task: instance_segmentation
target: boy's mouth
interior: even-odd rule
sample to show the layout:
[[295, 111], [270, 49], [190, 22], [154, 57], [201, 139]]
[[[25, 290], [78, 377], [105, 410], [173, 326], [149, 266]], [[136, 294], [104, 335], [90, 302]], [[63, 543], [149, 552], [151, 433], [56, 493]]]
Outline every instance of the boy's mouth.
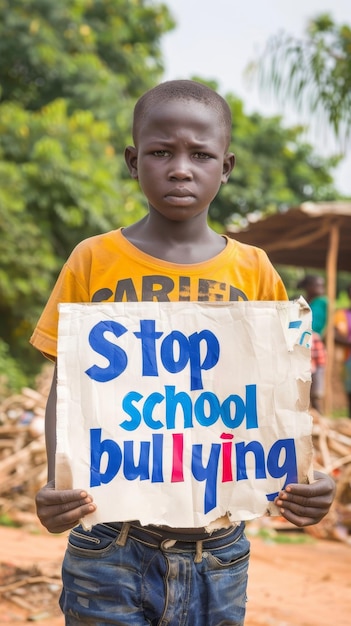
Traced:
[[183, 198], [194, 198], [194, 194], [188, 189], [183, 187], [182, 188], [176, 187], [178, 188], [174, 188], [167, 192], [166, 197], [168, 198], [172, 198], [172, 197], [180, 199]]

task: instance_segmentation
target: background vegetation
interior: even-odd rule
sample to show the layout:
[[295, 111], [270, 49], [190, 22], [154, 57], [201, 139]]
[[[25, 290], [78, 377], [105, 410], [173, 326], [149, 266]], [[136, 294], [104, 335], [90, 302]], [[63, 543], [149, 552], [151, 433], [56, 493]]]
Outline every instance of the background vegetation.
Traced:
[[[137, 0], [0, 0], [0, 381], [0, 394], [30, 383], [43, 362], [41, 356], [29, 346], [28, 339], [64, 261], [79, 240], [130, 223], [145, 214], [145, 202], [135, 181], [130, 180], [123, 159], [124, 146], [131, 141], [131, 119], [134, 102], [146, 90], [162, 80], [163, 64], [160, 45], [163, 35], [176, 25], [166, 6], [157, 2]], [[266, 118], [258, 114], [247, 115], [242, 101], [231, 93], [225, 94], [234, 115], [232, 148], [237, 158], [237, 165], [228, 185], [223, 188], [210, 213], [213, 226], [220, 232], [229, 221], [241, 221], [248, 212], [273, 212], [309, 200], [338, 199], [332, 174], [338, 158], [321, 158], [303, 138], [303, 127], [286, 128], [280, 117]]]

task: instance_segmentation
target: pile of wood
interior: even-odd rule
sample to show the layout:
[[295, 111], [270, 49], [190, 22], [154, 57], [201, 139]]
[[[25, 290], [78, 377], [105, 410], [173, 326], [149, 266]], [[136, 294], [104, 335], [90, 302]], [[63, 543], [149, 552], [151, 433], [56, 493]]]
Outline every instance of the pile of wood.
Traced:
[[[345, 418], [328, 418], [311, 409], [313, 420], [314, 469], [330, 475], [336, 483], [336, 495], [332, 506], [328, 514], [316, 525], [306, 527], [302, 530], [317, 539], [325, 539], [341, 541], [351, 545], [351, 419]], [[281, 517], [264, 517], [254, 523], [254, 533], [260, 527], [271, 532], [296, 530], [296, 526]]]
[[61, 579], [59, 566], [41, 564], [40, 567], [36, 564], [29, 567], [19, 567], [12, 563], [6, 563], [0, 562], [0, 591], [1, 611], [4, 622], [22, 621], [19, 615], [17, 615], [16, 607], [19, 607], [20, 614], [25, 615], [25, 621], [38, 622], [44, 620], [49, 620], [60, 614], [58, 606], [58, 601], [61, 589]]
[[[37, 380], [36, 389], [23, 389], [21, 394], [9, 397], [0, 404], [0, 516], [6, 516], [20, 523], [30, 522], [37, 523], [34, 500], [35, 494], [46, 481], [46, 457], [44, 435], [44, 412], [52, 377], [52, 369], [49, 365]], [[329, 514], [318, 525], [305, 528], [306, 532], [318, 538], [335, 539], [351, 543], [351, 419], [345, 418], [329, 419], [313, 411], [313, 440], [315, 452], [314, 464], [315, 468], [331, 475], [336, 482], [337, 490], [335, 501]], [[288, 528], [281, 518], [270, 518], [269, 523], [274, 528]]]
[[9, 519], [19, 523], [36, 522], [34, 498], [37, 491], [46, 481], [47, 472], [44, 433], [44, 419], [45, 407], [52, 377], [52, 366], [47, 366], [36, 382], [36, 389], [24, 388], [20, 394], [13, 395], [0, 402], [0, 515], [2, 519]]
[[351, 544], [351, 419], [347, 418], [332, 419], [322, 416], [316, 412], [312, 412], [313, 418], [313, 440], [315, 453], [314, 458], [314, 468], [326, 473], [333, 477], [336, 483], [336, 497], [329, 513], [320, 523], [314, 526], [306, 527], [306, 532], [319, 539], [334, 539]]

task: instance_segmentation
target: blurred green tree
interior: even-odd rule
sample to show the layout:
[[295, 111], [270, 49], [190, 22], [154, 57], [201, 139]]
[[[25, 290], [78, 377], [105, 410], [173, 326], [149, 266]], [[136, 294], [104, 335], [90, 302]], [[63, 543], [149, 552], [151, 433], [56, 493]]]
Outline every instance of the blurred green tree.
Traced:
[[160, 47], [160, 36], [175, 25], [166, 7], [141, 0], [61, 0], [57, 3], [47, 0], [0, 0], [0, 333], [0, 337], [6, 345], [2, 353], [18, 360], [26, 374], [33, 373], [41, 358], [28, 346], [28, 338], [63, 262], [79, 240], [138, 219], [145, 211], [145, 203], [134, 181], [130, 181], [123, 159], [124, 146], [130, 142], [131, 111], [136, 97], [160, 80], [163, 69]]
[[217, 225], [218, 229], [223, 228], [223, 224], [236, 222], [238, 224], [244, 223], [248, 213], [264, 214], [282, 211], [306, 201], [335, 200], [338, 196], [333, 180], [332, 172], [341, 157], [331, 157], [327, 158], [319, 156], [310, 144], [303, 140], [303, 126], [285, 127], [280, 116], [264, 117], [257, 113], [247, 115], [244, 110], [243, 102], [231, 94], [225, 96], [231, 108], [233, 119], [232, 144], [231, 148], [236, 157], [236, 165], [227, 185], [222, 187], [218, 196], [210, 210], [210, 217]]
[[256, 78], [261, 88], [276, 95], [282, 103], [290, 102], [300, 110], [309, 113], [310, 119], [315, 118], [319, 124], [323, 122], [329, 123], [335, 137], [344, 145], [350, 137], [351, 127], [351, 26], [347, 24], [337, 25], [329, 14], [320, 14], [308, 22], [305, 38], [300, 39], [283, 32], [270, 38], [262, 55], [248, 67], [248, 74]]

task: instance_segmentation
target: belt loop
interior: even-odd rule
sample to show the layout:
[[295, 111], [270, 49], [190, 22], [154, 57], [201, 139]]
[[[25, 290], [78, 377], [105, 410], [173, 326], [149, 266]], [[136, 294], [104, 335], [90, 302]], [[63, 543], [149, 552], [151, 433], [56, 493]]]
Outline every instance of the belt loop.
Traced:
[[167, 539], [163, 541], [162, 541], [161, 545], [161, 549], [165, 549], [166, 550], [172, 548], [177, 542], [177, 540]]
[[194, 563], [200, 563], [202, 562], [203, 550], [203, 541], [199, 540], [200, 541], [196, 541], [196, 552], [194, 560]]
[[131, 524], [130, 522], [123, 522], [121, 530], [118, 539], [116, 540], [116, 544], [122, 547], [124, 547], [127, 539]]

